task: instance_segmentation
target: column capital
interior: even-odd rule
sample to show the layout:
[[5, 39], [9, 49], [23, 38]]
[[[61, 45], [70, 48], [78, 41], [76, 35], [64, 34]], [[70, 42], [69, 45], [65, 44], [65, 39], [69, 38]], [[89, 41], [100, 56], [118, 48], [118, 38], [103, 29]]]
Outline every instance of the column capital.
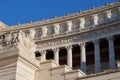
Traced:
[[72, 45], [67, 45], [69, 46], [65, 46], [66, 49], [72, 49]]
[[78, 43], [80, 47], [85, 46], [87, 44], [84, 42], [80, 42]]
[[40, 54], [46, 54], [46, 50], [42, 50], [38, 52], [42, 53]]
[[114, 40], [114, 37], [113, 36], [109, 36], [108, 35], [107, 40]]
[[98, 39], [96, 39], [91, 41], [95, 44], [100, 43], [100, 40]]
[[53, 48], [53, 50], [52, 48], [53, 52], [59, 52], [59, 48]]

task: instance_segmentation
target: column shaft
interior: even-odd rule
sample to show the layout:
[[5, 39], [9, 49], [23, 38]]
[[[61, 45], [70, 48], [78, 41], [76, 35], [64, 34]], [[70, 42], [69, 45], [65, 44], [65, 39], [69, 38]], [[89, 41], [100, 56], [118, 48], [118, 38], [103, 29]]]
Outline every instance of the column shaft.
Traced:
[[109, 68], [111, 69], [114, 69], [115, 67], [115, 59], [114, 46], [113, 37], [111, 36], [109, 37], [108, 38], [109, 50], [109, 66], [110, 64]]
[[71, 69], [72, 67], [72, 46], [68, 46], [66, 47], [67, 49], [67, 64]]
[[81, 70], [86, 73], [86, 55], [85, 46], [85, 42], [81, 43], [80, 43], [81, 55]]
[[95, 52], [95, 73], [97, 73], [101, 71], [100, 56], [100, 49], [99, 40], [94, 40], [94, 44]]
[[53, 48], [54, 54], [54, 58], [55, 62], [59, 64], [59, 48], [55, 48], [54, 50]]

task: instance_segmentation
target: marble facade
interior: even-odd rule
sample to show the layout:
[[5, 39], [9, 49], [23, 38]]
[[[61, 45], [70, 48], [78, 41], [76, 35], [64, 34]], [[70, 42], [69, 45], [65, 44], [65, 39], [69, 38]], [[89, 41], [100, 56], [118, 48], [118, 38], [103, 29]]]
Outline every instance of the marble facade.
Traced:
[[[95, 8], [90, 10], [74, 14], [70, 14], [66, 16], [61, 17], [57, 17], [53, 19], [40, 21], [36, 22], [31, 22], [27, 24], [19, 24], [15, 26], [10, 27], [1, 22], [0, 23], [0, 76], [0, 80], [59, 80], [94, 80], [98, 79], [109, 80], [119, 80], [120, 78], [119, 74], [120, 72], [119, 67], [120, 69], [120, 59], [116, 57], [120, 56], [117, 51], [119, 51], [120, 47], [119, 40], [118, 42], [120, 35], [120, 2], [115, 2], [117, 3], [110, 4], [99, 8]], [[94, 63], [88, 64], [88, 59], [87, 55], [90, 55], [91, 58], [89, 58], [92, 63], [92, 58]], [[106, 61], [102, 61], [104, 57], [108, 52], [108, 60]], [[102, 45], [102, 41], [106, 41], [106, 43]], [[92, 47], [93, 48], [91, 52], [88, 49]], [[101, 67], [105, 67], [107, 66], [109, 68], [104, 69]], [[92, 66], [89, 71], [87, 67]], [[79, 69], [75, 69], [75, 67], [79, 67]], [[89, 44], [93, 44], [91, 45], [87, 48]], [[104, 53], [104, 56], [102, 57], [102, 53]], [[107, 43], [107, 48], [105, 47]], [[51, 60], [47, 59], [49, 58], [53, 60]], [[103, 45], [103, 48], [100, 46]], [[65, 63], [63, 66], [63, 62]], [[74, 65], [79, 64], [76, 66]], [[77, 51], [79, 52], [74, 52]]]

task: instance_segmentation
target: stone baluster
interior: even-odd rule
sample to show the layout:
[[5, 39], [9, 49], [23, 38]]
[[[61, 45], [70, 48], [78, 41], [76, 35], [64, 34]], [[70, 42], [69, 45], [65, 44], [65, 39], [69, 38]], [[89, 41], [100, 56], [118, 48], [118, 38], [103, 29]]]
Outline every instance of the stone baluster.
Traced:
[[72, 45], [68, 45], [70, 46], [66, 46], [67, 52], [67, 64], [71, 69], [72, 67]]
[[81, 57], [81, 70], [86, 73], [86, 53], [85, 46], [85, 42], [81, 42], [80, 44], [79, 42], [81, 53], [80, 51]]
[[99, 40], [93, 40], [95, 52], [95, 72], [97, 73], [101, 71], [100, 56], [100, 47]]
[[112, 19], [110, 18], [112, 17], [111, 10], [107, 10], [109, 11], [105, 11], [107, 19]]
[[109, 48], [109, 64], [110, 66], [109, 65], [110, 69], [115, 69], [115, 56], [114, 47], [114, 43], [113, 36], [109, 36], [108, 38], [107, 36]]
[[54, 24], [54, 28], [55, 36], [57, 33], [58, 35], [60, 31], [60, 27], [59, 23], [55, 23], [57, 24]]
[[42, 37], [46, 37], [47, 35], [47, 30], [48, 32], [47, 26], [43, 26], [42, 29], [41, 39]]
[[81, 18], [79, 18], [80, 24], [79, 25], [80, 27], [79, 28], [80, 30], [85, 28], [85, 18], [83, 17]]
[[54, 58], [55, 62], [59, 64], [59, 48], [55, 48], [53, 49], [52, 49], [54, 53]]
[[67, 32], [71, 32], [72, 31], [72, 27], [73, 25], [71, 20], [67, 21], [66, 22], [68, 27], [67, 28]]
[[94, 14], [92, 15], [93, 19], [94, 25], [98, 25], [98, 21], [99, 19], [98, 14]]

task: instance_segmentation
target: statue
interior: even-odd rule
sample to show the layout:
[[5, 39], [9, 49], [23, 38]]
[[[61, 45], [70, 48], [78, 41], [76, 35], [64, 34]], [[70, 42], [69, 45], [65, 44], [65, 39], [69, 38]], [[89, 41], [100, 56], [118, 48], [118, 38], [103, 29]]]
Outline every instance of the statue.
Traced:
[[57, 24], [54, 24], [54, 28], [55, 34], [59, 34], [60, 30], [60, 26], [57, 22]]
[[73, 26], [72, 21], [67, 21], [68, 28], [68, 32], [72, 31], [72, 24]]
[[94, 23], [94, 25], [98, 25], [98, 19], [99, 19], [97, 14], [94, 14], [93, 17], [94, 21], [93, 19]]
[[85, 25], [85, 18], [83, 17], [79, 19], [80, 21], [80, 29], [84, 29]]
[[48, 26], [43, 26], [42, 29], [42, 33], [41, 37], [46, 37], [47, 35], [47, 30], [48, 32], [47, 27]]
[[35, 37], [35, 33], [36, 33], [34, 29], [32, 29], [31, 28], [30, 33], [31, 38], [34, 38]]
[[112, 15], [110, 10], [108, 11], [106, 11], [107, 18], [110, 19], [111, 19]]

